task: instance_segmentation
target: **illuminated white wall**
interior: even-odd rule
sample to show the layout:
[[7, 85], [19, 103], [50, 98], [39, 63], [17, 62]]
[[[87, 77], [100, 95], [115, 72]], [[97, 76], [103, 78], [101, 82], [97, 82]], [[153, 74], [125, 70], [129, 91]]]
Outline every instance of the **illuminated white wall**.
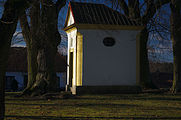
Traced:
[[[94, 29], [96, 30], [78, 30], [82, 35], [83, 33], [83, 86], [85, 85], [89, 86], [108, 85], [136, 85], [136, 37], [138, 33], [138, 31], [125, 30], [98, 30]], [[114, 38], [116, 42], [114, 46], [110, 47], [108, 47], [103, 44], [103, 39], [106, 37], [110, 37]]]

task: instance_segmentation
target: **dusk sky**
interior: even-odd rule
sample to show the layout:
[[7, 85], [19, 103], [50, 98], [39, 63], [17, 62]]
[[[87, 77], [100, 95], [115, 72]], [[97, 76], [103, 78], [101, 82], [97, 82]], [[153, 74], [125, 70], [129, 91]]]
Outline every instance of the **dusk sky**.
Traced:
[[[169, 32], [168, 30], [168, 34], [165, 34], [164, 32], [164, 41], [160, 39], [162, 39], [157, 33], [151, 32], [149, 38], [151, 42], [147, 43], [151, 46], [153, 46], [152, 50], [154, 51], [149, 51], [150, 53], [150, 59], [154, 60], [159, 58], [161, 62], [162, 61], [167, 61], [172, 62], [173, 60], [172, 50], [171, 46], [172, 48]], [[64, 25], [68, 8], [68, 5], [70, 0], [68, 0], [68, 1], [65, 7], [62, 8], [59, 14], [59, 21], [58, 26], [59, 30], [62, 35], [62, 39], [63, 37], [60, 47], [60, 51], [62, 51], [64, 55], [66, 54], [67, 46], [67, 42], [66, 35], [64, 31], [62, 31], [62, 29]], [[165, 5], [159, 12], [163, 12], [165, 14], [161, 15], [159, 13], [160, 17], [161, 18], [162, 18], [166, 25], [167, 23], [169, 27], [169, 20], [170, 10], [169, 5]], [[101, 3], [105, 4], [110, 7], [111, 7], [110, 3], [108, 2], [102, 2], [105, 0], [91, 0], [91, 2], [96, 3]], [[25, 46], [25, 42], [21, 42], [14, 45], [12, 46]], [[15, 35], [20, 32], [21, 32], [21, 29], [19, 24], [18, 22], [17, 29]], [[3, 8], [2, 4], [0, 4], [0, 17], [2, 16]], [[20, 39], [22, 39], [22, 35], [20, 34], [15, 38]], [[82, 2], [87, 2], [87, 0], [82, 0]], [[76, 1], [81, 1], [79, 0], [73, 0]], [[154, 49], [156, 50], [153, 50]]]

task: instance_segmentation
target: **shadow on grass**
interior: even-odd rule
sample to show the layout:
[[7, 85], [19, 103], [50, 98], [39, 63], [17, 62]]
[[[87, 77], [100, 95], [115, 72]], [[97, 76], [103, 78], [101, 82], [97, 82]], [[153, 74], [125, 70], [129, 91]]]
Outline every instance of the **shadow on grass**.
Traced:
[[30, 101], [41, 100], [45, 100], [47, 99], [37, 98], [23, 98], [16, 97], [12, 98], [7, 98], [4, 100], [9, 101]]
[[63, 107], [61, 106], [70, 107], [99, 107], [114, 108], [130, 108], [134, 107], [135, 109], [135, 107], [143, 110], [172, 110], [170, 109], [177, 110], [181, 110], [181, 108], [179, 107], [158, 107], [144, 108], [144, 106], [131, 104], [102, 104], [98, 103], [94, 104], [96, 103], [89, 104], [91, 103], [86, 103], [70, 104], [34, 104], [18, 103], [6, 103], [6, 105], [13, 105], [28, 106], [41, 106], [39, 107], [48, 106], [55, 107], [59, 106]]
[[[80, 99], [85, 100], [157, 100], [174, 101], [181, 101], [181, 94], [176, 95], [170, 94], [157, 94], [147, 93], [149, 94], [145, 93], [147, 94], [110, 94], [112, 95], [108, 94], [104, 94], [100, 95], [99, 94], [95, 95], [97, 94], [91, 95], [85, 95], [77, 96], [74, 98], [69, 98], [70, 101], [72, 99], [77, 100], [75, 99], [82, 100]], [[14, 97], [17, 96], [21, 93], [17, 92], [12, 92], [10, 93], [6, 93], [6, 96], [12, 96], [12, 98], [7, 98], [4, 100], [9, 101], [16, 101], [14, 100], [21, 101], [29, 101], [42, 100], [46, 100], [45, 98], [37, 97], [38, 98], [26, 97]], [[62, 99], [64, 98], [59, 98]], [[102, 97], [99, 97], [100, 96]]]
[[147, 116], [141, 117], [63, 117], [47, 116], [18, 116], [12, 115], [8, 115], [7, 114], [6, 119], [20, 119], [25, 120], [23, 119], [32, 120], [88, 120], [103, 119], [109, 119], [107, 120], [113, 119], [117, 120], [124, 119], [137, 119], [141, 120], [139, 119], [144, 120], [144, 119], [146, 120], [151, 119], [156, 120], [161, 119], [174, 120], [172, 119], [177, 120], [177, 119], [180, 120], [181, 118], [181, 117], [156, 117], [150, 116], [152, 117]]
[[7, 105], [14, 105], [29, 106], [65, 106], [69, 107], [67, 106], [82, 107], [92, 107], [90, 106], [95, 107], [95, 106], [98, 107], [100, 106], [101, 107], [105, 106], [103, 107], [141, 107], [139, 105], [129, 104], [109, 104], [95, 103], [97, 104], [93, 103], [92, 104], [88, 103], [84, 103], [72, 104], [34, 104], [20, 103], [4, 103]]
[[[139, 97], [138, 96], [136, 97], [125, 96], [121, 97], [122, 96], [115, 97], [115, 96], [111, 98], [93, 98], [87, 97], [81, 98], [83, 97], [79, 97], [75, 99], [74, 100], [78, 99], [76, 100], [153, 100], [168, 101], [181, 101], [181, 97], [177, 98], [165, 97], [145, 97], [147, 96]], [[21, 98], [15, 99], [11, 98], [13, 99], [5, 99], [5, 101], [35, 101], [37, 100], [42, 101], [40, 100], [44, 101], [46, 99], [31, 99]]]
[[173, 97], [173, 95], [165, 95], [165, 96], [162, 94], [161, 94], [157, 96], [151, 96], [151, 94], [144, 95], [140, 95], [139, 97], [139, 94], [135, 95], [131, 95], [127, 94], [129, 95], [126, 95], [122, 94], [124, 95], [118, 94], [120, 95], [112, 95], [108, 96], [110, 95], [106, 96], [105, 94], [105, 97], [101, 98], [85, 96], [86, 97], [78, 97], [75, 99], [81, 99], [85, 100], [83, 99], [87, 100], [85, 99], [90, 100], [158, 100], [173, 101], [181, 101], [181, 95], [178, 96], [180, 97]]

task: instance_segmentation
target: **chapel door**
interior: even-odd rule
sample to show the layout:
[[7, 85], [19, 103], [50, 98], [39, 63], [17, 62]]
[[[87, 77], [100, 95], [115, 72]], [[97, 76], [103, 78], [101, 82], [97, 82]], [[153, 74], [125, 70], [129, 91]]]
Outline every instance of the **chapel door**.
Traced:
[[69, 83], [70, 87], [72, 87], [72, 83], [73, 75], [73, 52], [70, 52], [70, 56], [69, 67]]

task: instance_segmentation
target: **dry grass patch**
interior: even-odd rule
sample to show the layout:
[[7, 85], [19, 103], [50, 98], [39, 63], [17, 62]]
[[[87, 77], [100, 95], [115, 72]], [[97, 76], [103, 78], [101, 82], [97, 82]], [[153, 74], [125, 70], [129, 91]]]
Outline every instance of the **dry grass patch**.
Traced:
[[130, 94], [108, 95], [88, 95], [76, 96], [75, 98], [63, 99], [62, 98], [58, 99], [54, 99], [30, 98], [15, 97], [13, 96], [19, 93], [6, 93], [6, 120], [60, 120], [66, 119], [75, 120], [73, 119], [80, 120], [89, 120], [114, 119], [112, 120], [119, 119], [169, 119], [167, 120], [174, 119], [181, 119], [181, 95], [161, 94]]

